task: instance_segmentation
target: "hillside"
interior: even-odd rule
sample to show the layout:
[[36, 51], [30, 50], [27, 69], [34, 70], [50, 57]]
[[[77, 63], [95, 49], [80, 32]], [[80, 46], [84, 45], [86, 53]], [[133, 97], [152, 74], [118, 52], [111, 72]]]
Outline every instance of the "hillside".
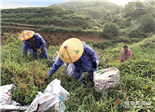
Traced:
[[105, 2], [107, 1], [103, 2], [95, 1], [91, 2], [83, 1], [85, 2], [80, 1], [74, 2], [71, 1], [67, 2], [58, 4], [54, 4], [48, 7], [61, 7], [67, 9], [75, 10], [89, 8], [91, 11], [91, 7], [92, 8], [98, 9], [97, 8], [99, 9], [102, 8], [106, 8], [105, 9], [110, 11], [118, 8], [119, 6], [117, 4], [110, 2]]
[[[99, 4], [93, 4], [90, 3], [90, 5], [86, 5], [86, 4], [81, 7], [83, 7], [81, 11], [79, 10], [75, 10], [67, 9], [59, 7], [49, 7], [31, 8], [27, 8], [7, 9], [2, 9], [1, 14], [1, 23], [2, 35], [2, 39], [1, 43], [4, 44], [3, 40], [4, 36], [3, 36], [5, 32], [9, 32], [8, 33], [12, 32], [17, 33], [22, 32], [22, 30], [32, 30], [38, 33], [40, 33], [47, 43], [47, 47], [49, 47], [49, 45], [58, 45], [62, 43], [65, 39], [72, 37], [76, 37], [81, 39], [84, 41], [88, 42], [93, 41], [97, 42], [101, 41], [105, 41], [105, 38], [99, 34], [102, 32], [102, 27], [103, 27], [98, 20], [97, 21], [92, 18], [96, 18], [98, 19], [101, 18], [108, 13], [110, 12]], [[68, 6], [72, 5], [69, 2]], [[111, 6], [109, 3], [109, 8], [109, 10]]]
[[[54, 5], [50, 7], [34, 8], [26, 8], [8, 9], [2, 10], [1, 19], [1, 28], [2, 32], [1, 33], [2, 39], [1, 44], [5, 44], [4, 43], [5, 38], [4, 33], [8, 33], [15, 34], [20, 33], [24, 30], [32, 30], [38, 33], [43, 37], [47, 44], [47, 49], [51, 45], [59, 45], [65, 40], [72, 37], [76, 37], [86, 42], [102, 42], [113, 39], [117, 39], [119, 42], [126, 41], [130, 43], [128, 40], [132, 41], [132, 43], [134, 39], [136, 42], [146, 37], [151, 34], [148, 33], [154, 33], [155, 19], [154, 19], [155, 15], [153, 11], [154, 7], [150, 5], [146, 6], [145, 4], [145, 13], [140, 13], [137, 18], [137, 14], [134, 18], [133, 16], [140, 11], [134, 10], [132, 5], [128, 4], [123, 8], [119, 7], [113, 3], [105, 2], [105, 4], [100, 3], [96, 2], [90, 3], [88, 4], [80, 2], [74, 3], [69, 2], [66, 3]], [[110, 28], [104, 27], [107, 24], [113, 24], [118, 30], [114, 32], [113, 28], [109, 26]], [[137, 27], [133, 29], [132, 22], [132, 21], [136, 20]], [[63, 7], [71, 7], [75, 5], [74, 10], [62, 8]], [[108, 6], [109, 3], [109, 8], [114, 5], [114, 7], [110, 10], [106, 9]], [[63, 6], [61, 7], [55, 7], [58, 5]], [[112, 36], [108, 36], [108, 34], [112, 34]], [[111, 33], [116, 33], [117, 31], [117, 35]], [[80, 9], [76, 8], [80, 6]], [[130, 15], [129, 12], [133, 12]]]
[[[86, 41], [95, 39], [99, 41], [99, 40], [103, 41], [105, 39], [103, 38], [99, 38], [99, 36], [98, 32], [100, 32], [101, 26], [100, 24], [89, 17], [85, 15], [81, 14], [78, 14], [74, 11], [61, 8], [57, 7], [45, 7], [43, 8], [24, 8], [10, 9], [6, 9], [1, 11], [2, 15], [1, 16], [1, 24], [2, 34], [2, 38], [4, 38], [3, 36], [5, 32], [13, 32], [15, 33], [22, 32], [22, 30], [32, 30], [36, 32], [41, 34], [47, 43], [47, 47], [50, 45], [56, 45], [60, 44], [66, 39], [71, 37], [75, 37], [82, 38]], [[100, 29], [95, 30], [92, 28], [96, 27]], [[93, 29], [94, 30], [89, 30], [89, 29]], [[3, 40], [2, 43], [3, 45]]]
[[88, 27], [90, 27], [89, 23], [95, 24], [93, 20], [87, 16], [81, 15], [77, 15], [74, 11], [56, 7], [54, 8], [45, 7], [43, 8], [24, 8], [12, 9], [8, 9], [2, 10], [2, 23], [14, 23], [19, 24], [17, 23], [24, 24], [36, 25], [40, 25], [44, 26], [45, 25], [50, 26], [50, 25], [66, 27], [82, 27], [86, 25]]
[[88, 16], [94, 19], [99, 19], [107, 14], [111, 11], [116, 9], [120, 7], [117, 4], [109, 2], [105, 2], [93, 1], [94, 2], [87, 1], [81, 2], [83, 1], [78, 1], [74, 2], [70, 1], [68, 2], [67, 2], [59, 4], [54, 4], [48, 7], [61, 7], [67, 9], [76, 11], [79, 14], [83, 14]]

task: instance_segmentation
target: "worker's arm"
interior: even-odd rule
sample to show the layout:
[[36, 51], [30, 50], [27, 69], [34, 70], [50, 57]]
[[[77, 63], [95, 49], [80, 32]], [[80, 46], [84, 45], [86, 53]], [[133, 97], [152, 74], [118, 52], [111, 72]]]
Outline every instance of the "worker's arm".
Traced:
[[129, 50], [129, 59], [131, 59], [131, 50]]
[[37, 33], [34, 35], [37, 36], [41, 39], [40, 40], [41, 46], [40, 47], [42, 54], [45, 59], [49, 59], [46, 49], [46, 43], [42, 37]]
[[23, 43], [22, 49], [23, 53], [23, 57], [26, 57], [27, 55], [28, 47], [29, 49], [28, 43], [29, 42], [25, 41]]
[[124, 50], [122, 49], [120, 53], [120, 60], [122, 63], [125, 59], [124, 58], [124, 53], [123, 55], [124, 51], [123, 53]]
[[48, 53], [47, 55], [46, 47], [42, 47], [41, 50], [42, 53], [44, 58], [49, 60]]
[[95, 61], [97, 65], [96, 66], [99, 64], [99, 59], [96, 52], [88, 45], [84, 42], [83, 41], [84, 47], [84, 49], [88, 55], [90, 55], [91, 58], [94, 66], [95, 63]]
[[60, 59], [59, 55], [56, 61], [55, 61], [52, 67], [49, 71], [48, 73], [48, 77], [52, 76], [57, 70], [58, 72], [58, 69], [65, 63]]

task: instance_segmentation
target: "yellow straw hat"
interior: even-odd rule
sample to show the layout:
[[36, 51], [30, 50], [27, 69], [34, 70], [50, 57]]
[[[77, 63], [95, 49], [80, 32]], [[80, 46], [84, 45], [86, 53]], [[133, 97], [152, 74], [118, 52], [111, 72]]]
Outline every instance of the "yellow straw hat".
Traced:
[[64, 42], [62, 44], [59, 50], [59, 55], [61, 60], [66, 63], [72, 63], [78, 60], [82, 55], [84, 51], [84, 46], [81, 40], [80, 40], [76, 38], [72, 38], [68, 39]]

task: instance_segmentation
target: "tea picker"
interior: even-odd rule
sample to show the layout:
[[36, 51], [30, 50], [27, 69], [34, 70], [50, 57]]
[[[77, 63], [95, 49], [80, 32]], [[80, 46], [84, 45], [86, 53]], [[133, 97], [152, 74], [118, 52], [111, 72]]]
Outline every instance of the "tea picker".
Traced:
[[127, 48], [129, 47], [126, 45], [125, 44], [120, 53], [120, 62], [124, 62], [126, 60], [130, 60], [131, 58], [131, 50]]
[[44, 40], [39, 34], [34, 32], [34, 31], [23, 30], [23, 31], [20, 36], [19, 39], [19, 40], [24, 41], [23, 44], [22, 48], [23, 52], [23, 57], [27, 57], [27, 51], [31, 52], [29, 53], [32, 54], [37, 60], [38, 55], [37, 57], [37, 50], [39, 50], [40, 48], [41, 53], [39, 54], [39, 58], [42, 58], [49, 59], [46, 49], [46, 42]]
[[65, 63], [67, 64], [66, 73], [71, 76], [73, 76], [77, 81], [77, 79], [81, 79], [81, 83], [83, 83], [83, 78], [84, 78], [83, 74], [84, 72], [88, 72], [90, 77], [94, 78], [93, 77], [93, 72], [97, 70], [98, 69], [99, 59], [96, 52], [88, 45], [83, 41], [80, 40], [76, 38], [71, 38], [67, 40], [61, 45], [61, 46], [59, 50], [59, 55], [55, 62], [54, 63], [52, 67], [49, 71], [48, 74], [48, 78], [45, 79], [46, 82], [49, 77], [50, 77]]

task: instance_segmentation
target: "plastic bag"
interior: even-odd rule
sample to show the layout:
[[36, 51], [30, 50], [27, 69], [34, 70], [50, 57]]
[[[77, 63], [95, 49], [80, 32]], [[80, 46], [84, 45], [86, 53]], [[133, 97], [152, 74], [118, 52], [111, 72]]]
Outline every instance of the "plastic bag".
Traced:
[[19, 112], [19, 110], [25, 111], [28, 107], [29, 106], [18, 106], [6, 104], [7, 105], [4, 105], [0, 106], [0, 111], [3, 111], [4, 109], [4, 112], [8, 111], [11, 112], [9, 111], [14, 112]]
[[10, 92], [10, 91], [13, 86], [13, 84], [10, 84], [2, 86], [1, 85], [0, 90], [1, 93], [6, 93]]
[[56, 104], [59, 103], [60, 99], [58, 98], [61, 96], [54, 93], [44, 93], [44, 94], [40, 92], [39, 91], [36, 97], [33, 101], [29, 107], [26, 112], [34, 112], [35, 111], [40, 112], [44, 112], [48, 110]]
[[0, 96], [0, 105], [2, 105], [11, 104], [11, 100], [12, 98], [9, 94], [1, 93]]
[[50, 92], [48, 93], [52, 93], [53, 92], [58, 94], [61, 95], [63, 100], [65, 100], [69, 97], [67, 96], [70, 96], [69, 92], [67, 91], [60, 85], [61, 81], [57, 79], [54, 80], [49, 84], [48, 85], [46, 88], [43, 93]]
[[57, 103], [54, 107], [55, 111], [60, 112], [64, 112], [66, 110], [66, 106], [64, 105], [63, 101], [60, 101], [60, 103]]
[[95, 89], [97, 92], [102, 91], [107, 92], [108, 89], [112, 87], [118, 87], [119, 85], [119, 70], [115, 67], [111, 67], [109, 68], [108, 68], [100, 70], [94, 72], [94, 80], [93, 78], [94, 82]]
[[16, 111], [21, 110], [25, 110], [29, 107], [27, 106], [22, 106], [17, 102], [13, 100], [12, 101], [11, 90], [13, 86], [14, 88], [14, 85], [13, 84], [9, 84], [7, 85], [1, 86], [0, 89], [0, 111], [5, 110], [11, 110], [9, 111], [14, 110], [18, 110]]
[[40, 112], [44, 112], [54, 106], [56, 110], [54, 111], [61, 112], [65, 112], [63, 111], [67, 108], [66, 107], [63, 102], [64, 100], [68, 99], [68, 97], [70, 94], [60, 85], [61, 81], [57, 79], [55, 79], [48, 85], [44, 91], [44, 93], [38, 92], [38, 93], [33, 101], [29, 107], [27, 106], [22, 106], [18, 103], [12, 100], [11, 93], [11, 89], [13, 86], [13, 84], [11, 84], [3, 86], [0, 87], [1, 92], [0, 93], [0, 110], [26, 110], [26, 112], [33, 112], [35, 111]]
[[[54, 79], [46, 88], [43, 93], [39, 92], [38, 93], [36, 97], [33, 101], [29, 107], [26, 112], [33, 112], [35, 111], [40, 112], [44, 112], [54, 106], [55, 106], [56, 111], [59, 112], [65, 112], [63, 111], [67, 108], [63, 108], [66, 107], [64, 105], [62, 109], [63, 101], [67, 99], [70, 94], [60, 85], [61, 81], [57, 79]], [[61, 106], [58, 106], [59, 105]]]
[[11, 96], [11, 91], [10, 91], [13, 86], [13, 84], [9, 84], [7, 85], [1, 86], [0, 89], [0, 105], [11, 104], [12, 97]]

